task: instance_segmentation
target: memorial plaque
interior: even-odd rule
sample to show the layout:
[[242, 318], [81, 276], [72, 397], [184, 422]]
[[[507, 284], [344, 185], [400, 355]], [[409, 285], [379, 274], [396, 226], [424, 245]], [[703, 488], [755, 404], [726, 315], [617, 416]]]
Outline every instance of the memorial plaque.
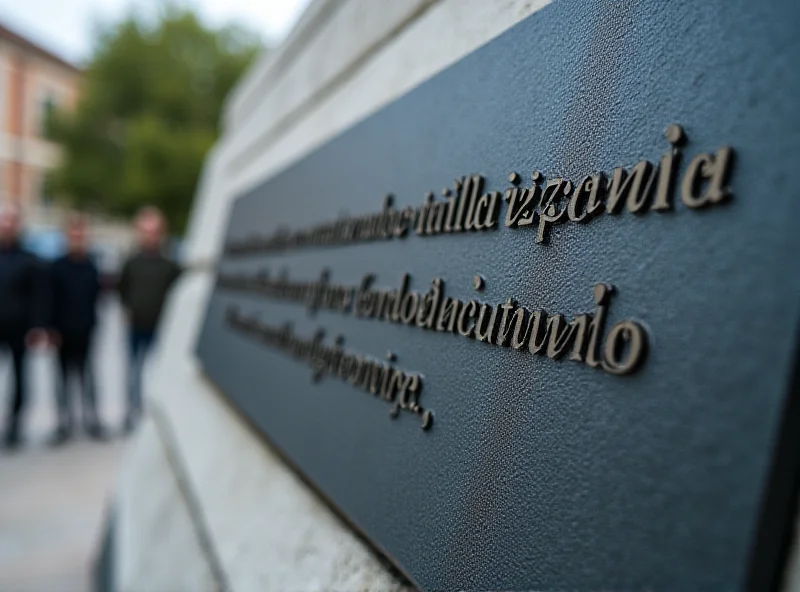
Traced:
[[560, 1], [552, 4], [236, 200], [198, 349], [205, 372], [234, 405], [349, 524], [415, 584], [425, 590], [766, 590], [779, 588], [795, 521], [800, 446], [796, 349], [800, 289], [797, 175], [800, 152], [798, 4], [748, 1]]

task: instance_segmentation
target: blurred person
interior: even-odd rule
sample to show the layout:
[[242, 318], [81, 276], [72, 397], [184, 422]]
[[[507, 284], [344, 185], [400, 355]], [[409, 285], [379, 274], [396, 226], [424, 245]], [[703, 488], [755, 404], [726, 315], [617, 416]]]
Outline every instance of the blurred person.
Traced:
[[80, 381], [82, 392], [82, 407], [83, 427], [90, 436], [98, 439], [103, 436], [103, 429], [97, 411], [94, 379], [90, 357], [91, 344], [96, 322], [96, 307], [100, 290], [99, 272], [90, 256], [88, 237], [89, 226], [86, 217], [79, 215], [70, 216], [66, 226], [67, 253], [53, 263], [50, 269], [50, 284], [52, 296], [52, 341], [57, 349], [62, 382], [57, 392], [58, 426], [52, 440], [52, 444], [61, 444], [71, 436], [73, 425], [72, 408], [69, 385], [70, 375], [74, 374]]
[[11, 449], [20, 443], [20, 426], [26, 401], [27, 387], [24, 372], [27, 346], [35, 346], [46, 343], [47, 337], [45, 328], [49, 317], [48, 302], [47, 277], [43, 262], [20, 246], [20, 238], [22, 222], [20, 209], [13, 205], [7, 205], [0, 212], [0, 347], [11, 352], [15, 388], [10, 398], [3, 443]]
[[159, 209], [145, 206], [137, 215], [134, 222], [138, 247], [138, 251], [124, 264], [119, 281], [119, 293], [129, 321], [130, 370], [129, 375], [128, 406], [125, 422], [125, 431], [130, 432], [142, 414], [142, 374], [145, 358], [154, 343], [156, 329], [167, 293], [181, 272], [178, 265], [162, 253], [162, 245], [165, 233], [165, 220]]

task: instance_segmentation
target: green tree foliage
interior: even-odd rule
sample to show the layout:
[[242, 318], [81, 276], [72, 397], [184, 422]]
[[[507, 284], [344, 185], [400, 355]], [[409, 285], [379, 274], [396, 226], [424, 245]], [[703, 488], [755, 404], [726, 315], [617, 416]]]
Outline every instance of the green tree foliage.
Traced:
[[49, 190], [67, 199], [77, 207], [102, 210], [111, 214], [130, 215], [143, 205], [152, 204], [162, 207], [175, 233], [183, 230], [205, 155], [217, 137], [222, 105], [226, 96], [261, 47], [256, 35], [238, 27], [208, 29], [189, 9], [166, 8], [154, 21], [135, 15], [99, 31], [96, 47], [85, 73], [81, 98], [74, 112], [56, 112], [50, 121], [49, 136], [64, 147], [64, 160], [47, 181]]

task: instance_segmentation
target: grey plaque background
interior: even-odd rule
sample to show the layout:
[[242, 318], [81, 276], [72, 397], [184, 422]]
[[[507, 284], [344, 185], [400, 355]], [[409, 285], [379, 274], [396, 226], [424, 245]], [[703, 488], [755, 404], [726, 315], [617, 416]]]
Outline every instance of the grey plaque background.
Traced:
[[[474, 273], [486, 276], [485, 301], [497, 303], [512, 295], [523, 305], [571, 315], [592, 310], [592, 284], [603, 280], [617, 286], [610, 322], [630, 317], [648, 326], [652, 350], [642, 370], [628, 378], [416, 328], [321, 312], [312, 318], [302, 306], [215, 290], [198, 348], [206, 372], [236, 406], [367, 538], [424, 589], [651, 590], [725, 590], [773, 587], [791, 524], [797, 471], [796, 454], [774, 455], [777, 439], [797, 433], [796, 387], [791, 384], [800, 290], [797, 176], [800, 139], [798, 5], [793, 2], [712, 1], [590, 2], [559, 0], [236, 201], [228, 237], [268, 234], [283, 225], [295, 229], [349, 214], [378, 211], [385, 193], [395, 193], [398, 206], [421, 204], [424, 194], [471, 172], [486, 176], [488, 189], [505, 190], [509, 171], [572, 178], [660, 156], [668, 146], [662, 132], [669, 123], [683, 124], [690, 140], [684, 158], [728, 144], [736, 148], [732, 203], [706, 211], [691, 211], [679, 204], [671, 214], [603, 216], [585, 226], [570, 224], [554, 228], [549, 246], [537, 245], [533, 229], [450, 235], [226, 259], [220, 264], [228, 270], [289, 268], [292, 279], [314, 279], [327, 266], [335, 283], [356, 284], [366, 272], [378, 274], [377, 284], [394, 287], [405, 270], [422, 291], [435, 275], [446, 278], [448, 293], [468, 300]], [[309, 337], [317, 327], [345, 335], [347, 348], [379, 357], [392, 348], [401, 367], [425, 373], [424, 405], [435, 412], [434, 429], [423, 433], [416, 417], [405, 414], [392, 422], [385, 403], [332, 378], [313, 385], [309, 367], [223, 327], [223, 311], [232, 302], [274, 324], [292, 320], [297, 334]]]

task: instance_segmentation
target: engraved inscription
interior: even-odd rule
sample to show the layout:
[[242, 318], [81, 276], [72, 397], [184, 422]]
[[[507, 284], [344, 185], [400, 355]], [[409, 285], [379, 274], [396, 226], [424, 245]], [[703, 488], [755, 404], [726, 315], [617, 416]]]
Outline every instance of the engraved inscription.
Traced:
[[[309, 228], [292, 230], [282, 228], [267, 236], [252, 236], [230, 240], [225, 247], [225, 256], [277, 253], [304, 247], [345, 245], [361, 242], [402, 239], [414, 234], [421, 237], [498, 229], [502, 218], [503, 227], [514, 229], [530, 228], [536, 230], [535, 243], [547, 244], [553, 228], [567, 223], [586, 224], [605, 213], [614, 217], [626, 211], [639, 215], [652, 211], [663, 213], [674, 209], [676, 189], [680, 189], [680, 203], [693, 210], [723, 203], [733, 195], [728, 184], [734, 159], [733, 149], [727, 146], [710, 153], [702, 153], [692, 158], [679, 180], [683, 148], [686, 143], [686, 134], [679, 124], [670, 124], [663, 134], [669, 146], [656, 163], [644, 159], [629, 167], [616, 167], [610, 173], [594, 172], [577, 181], [556, 177], [548, 179], [539, 171], [532, 171], [530, 187], [522, 187], [522, 178], [516, 171], [507, 175], [511, 187], [502, 191], [484, 191], [485, 179], [481, 175], [471, 174], [456, 179], [452, 188], [443, 188], [440, 199], [428, 191], [421, 206], [396, 209], [392, 194], [384, 197], [382, 211], [321, 223]], [[501, 219], [501, 206], [504, 202], [507, 211]]]
[[420, 373], [403, 370], [394, 366], [397, 357], [390, 351], [385, 362], [344, 349], [344, 337], [340, 335], [335, 338], [333, 345], [325, 345], [325, 330], [319, 329], [311, 339], [301, 337], [295, 334], [291, 322], [278, 327], [261, 322], [257, 315], [243, 316], [236, 305], [227, 309], [225, 321], [228, 326], [257, 340], [260, 344], [274, 348], [311, 365], [314, 380], [319, 381], [328, 376], [335, 377], [391, 404], [390, 417], [396, 418], [401, 410], [421, 416], [421, 428], [428, 430], [434, 421], [430, 410], [424, 409], [419, 402], [424, 379]]
[[[523, 351], [557, 360], [567, 357], [571, 360], [618, 375], [629, 374], [639, 368], [646, 358], [648, 341], [647, 334], [642, 325], [632, 320], [622, 320], [605, 333], [605, 322], [614, 290], [610, 284], [600, 283], [593, 287], [595, 310], [591, 313], [579, 314], [568, 320], [562, 315], [526, 308], [511, 297], [496, 305], [473, 299], [465, 301], [446, 295], [444, 278], [433, 278], [426, 292], [411, 290], [411, 277], [409, 273], [402, 274], [398, 288], [375, 287], [375, 274], [366, 274], [358, 286], [339, 286], [330, 289], [327, 273], [322, 275], [326, 283], [291, 282], [285, 272], [279, 274], [277, 284], [268, 283], [269, 273], [264, 271], [254, 276], [220, 274], [218, 285], [224, 289], [254, 292], [272, 298], [294, 297], [294, 301], [307, 304], [311, 312], [317, 309], [318, 300], [307, 295], [323, 293], [325, 286], [338, 296], [334, 302], [347, 302], [348, 306], [330, 307], [330, 309], [357, 317], [407, 325], [430, 331], [451, 333], [497, 346]], [[483, 291], [485, 284], [484, 276], [476, 275], [473, 279], [473, 289]]]
[[[395, 207], [395, 196], [385, 195], [381, 211], [321, 223], [309, 228], [292, 230], [283, 228], [267, 236], [253, 236], [228, 241], [224, 256], [279, 253], [304, 247], [345, 245], [361, 242], [505, 229], [531, 231], [532, 243], [545, 244], [567, 223], [586, 225], [605, 213], [612, 219], [628, 213], [636, 216], [673, 211], [677, 202], [691, 211], [723, 204], [731, 199], [730, 181], [734, 159], [733, 149], [726, 146], [682, 160], [687, 138], [682, 126], [671, 124], [663, 132], [668, 146], [656, 160], [643, 159], [629, 166], [619, 166], [608, 172], [591, 172], [573, 180], [532, 171], [527, 184], [516, 170], [507, 174], [508, 187], [500, 191], [487, 190], [485, 178], [477, 173], [462, 176], [436, 194], [427, 191], [420, 206]], [[610, 309], [615, 289], [610, 283], [595, 283], [592, 292], [593, 310], [570, 316], [523, 305], [510, 296], [497, 303], [483, 301], [487, 278], [476, 272], [470, 282], [474, 297], [466, 300], [447, 294], [445, 277], [433, 277], [427, 286], [415, 289], [410, 273], [403, 273], [394, 287], [378, 286], [376, 273], [365, 273], [357, 284], [333, 283], [329, 269], [323, 269], [315, 279], [300, 281], [290, 278], [288, 269], [260, 269], [253, 272], [219, 272], [217, 287], [304, 306], [310, 315], [323, 311], [352, 316], [367, 322], [389, 322], [436, 333], [447, 333], [524, 354], [574, 362], [618, 376], [634, 373], [646, 362], [650, 340], [644, 325], [632, 319], [610, 320]], [[316, 381], [333, 376], [390, 404], [390, 417], [395, 418], [403, 412], [419, 415], [421, 428], [430, 429], [434, 414], [420, 405], [424, 375], [396, 367], [397, 355], [390, 349], [382, 360], [344, 349], [344, 336], [338, 335], [327, 345], [322, 327], [310, 339], [295, 335], [291, 322], [276, 326], [260, 320], [257, 314], [243, 315], [236, 306], [228, 308], [225, 321], [230, 328], [309, 364]]]

